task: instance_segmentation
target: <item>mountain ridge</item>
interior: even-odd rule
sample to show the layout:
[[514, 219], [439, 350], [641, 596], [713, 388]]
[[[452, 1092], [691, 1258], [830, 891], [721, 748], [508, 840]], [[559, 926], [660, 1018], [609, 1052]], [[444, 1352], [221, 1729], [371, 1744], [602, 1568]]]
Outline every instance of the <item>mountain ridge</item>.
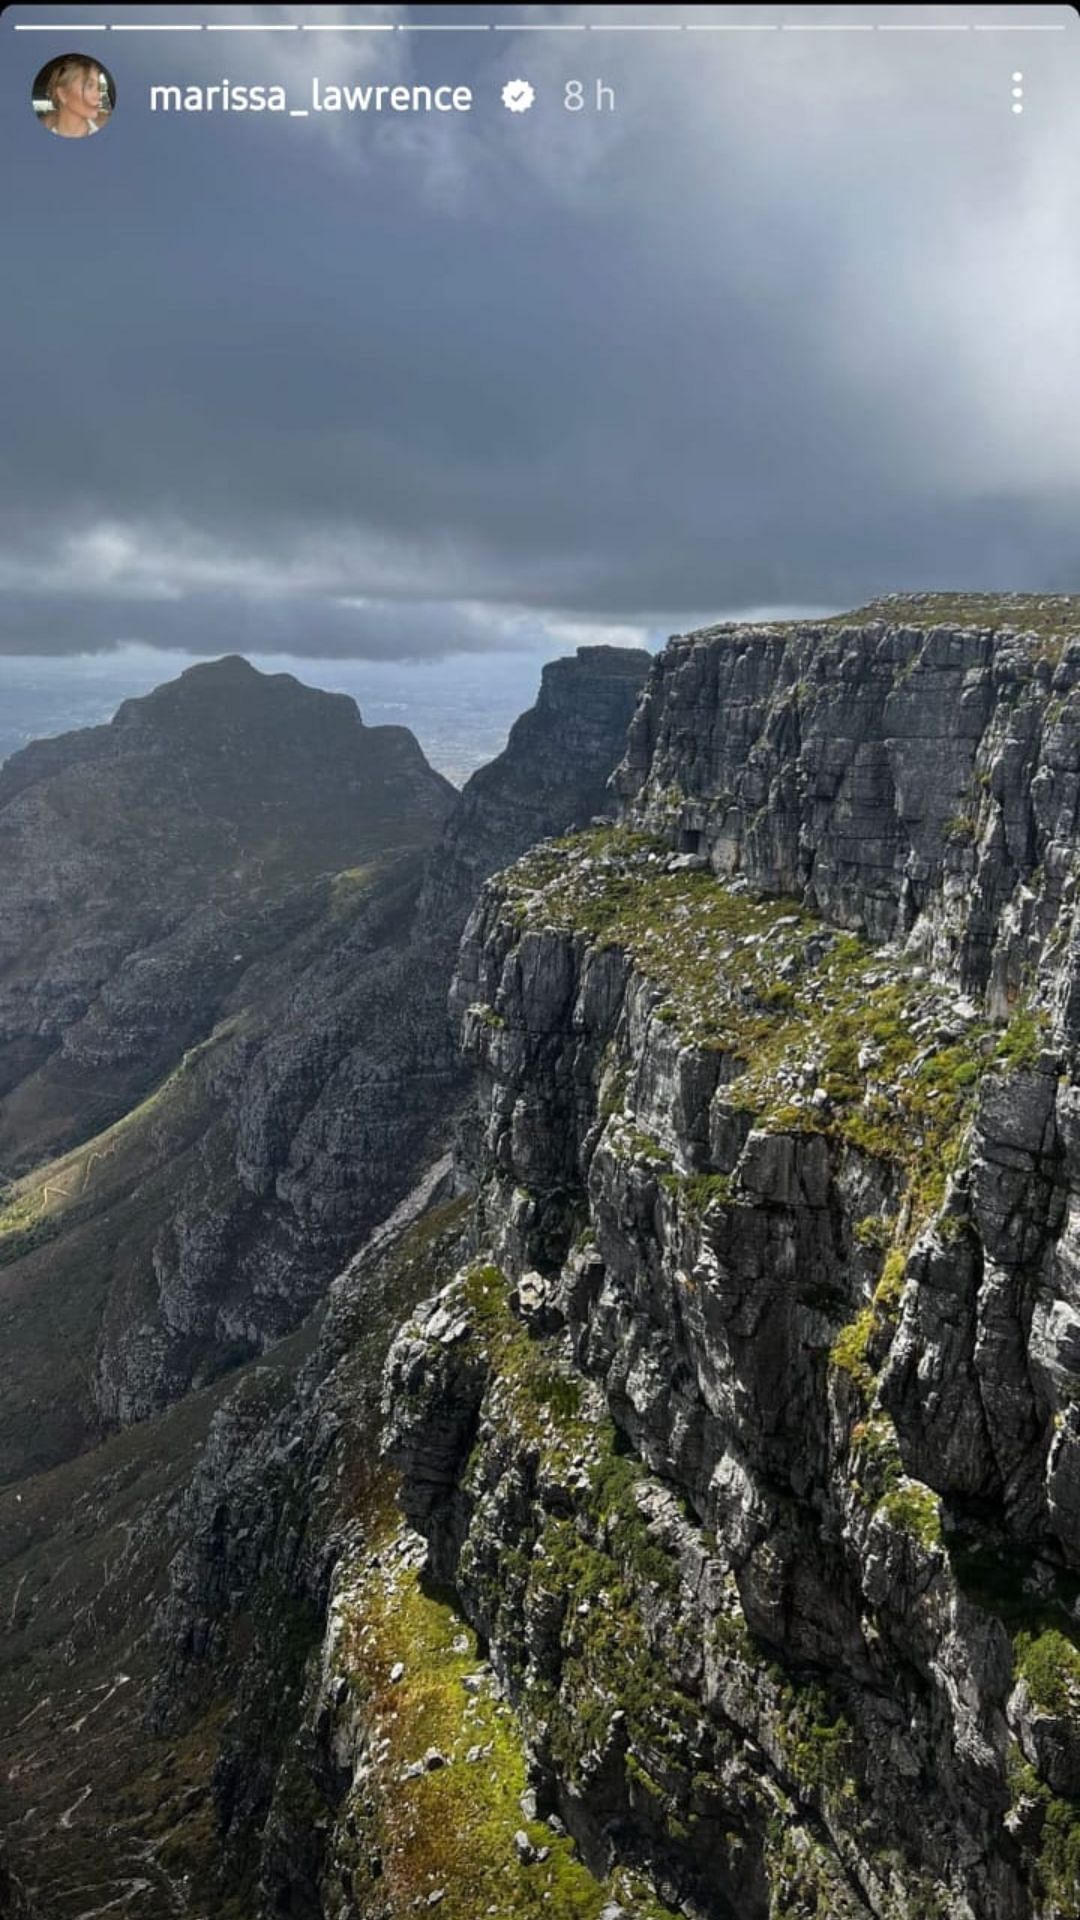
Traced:
[[[400, 1220], [344, 1268], [299, 1371], [276, 1388], [226, 1384], [184, 1513], [158, 1626], [157, 1729], [216, 1751], [198, 1829], [174, 1807], [167, 1834], [225, 1919], [398, 1920], [433, 1902], [450, 1920], [509, 1905], [566, 1920], [914, 1920], [1070, 1920], [1080, 1898], [1080, 1294], [1076, 1250], [1080, 786], [1080, 625], [1075, 601], [910, 596], [847, 617], [680, 635], [653, 661], [613, 783], [619, 815], [548, 833], [485, 880], [455, 950], [451, 1003], [469, 1074]], [[450, 825], [442, 867], [470, 871]], [[420, 888], [439, 922], [439, 860]]]

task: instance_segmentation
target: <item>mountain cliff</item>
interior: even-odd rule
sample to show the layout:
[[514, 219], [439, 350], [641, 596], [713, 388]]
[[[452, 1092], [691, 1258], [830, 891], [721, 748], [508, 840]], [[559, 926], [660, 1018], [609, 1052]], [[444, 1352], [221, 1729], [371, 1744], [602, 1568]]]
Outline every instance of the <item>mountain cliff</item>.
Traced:
[[[542, 1913], [578, 1920], [1070, 1920], [1080, 1906], [1080, 1293], [1076, 1270], [1080, 601], [972, 596], [899, 598], [826, 622], [720, 627], [675, 639], [653, 664], [614, 780], [619, 817], [548, 836], [487, 880], [463, 930], [449, 999], [470, 1076], [419, 1182], [344, 1269], [294, 1365], [248, 1367], [207, 1406], [197, 1467], [172, 1512], [172, 1561], [159, 1569], [150, 1741], [165, 1785], [180, 1769], [194, 1809], [170, 1786], [161, 1830], [139, 1832], [188, 1915], [356, 1920]], [[421, 895], [439, 914], [437, 856]]]
[[598, 1869], [620, 1858], [644, 1864], [687, 1914], [1067, 1915], [1080, 1898], [1080, 1535], [1077, 1530], [1078, 1297], [1074, 1251], [1080, 654], [1072, 602], [937, 613], [932, 601], [814, 627], [714, 630], [674, 642], [657, 662], [619, 773], [620, 827], [542, 848], [489, 885], [466, 933], [454, 992], [481, 1093], [465, 1146], [477, 1195], [471, 1264], [405, 1327], [390, 1356], [386, 1397], [391, 1455], [404, 1474], [403, 1505], [520, 1706], [541, 1803], [555, 1809]]
[[[648, 656], [592, 648], [545, 669], [537, 705], [483, 777], [484, 806], [449, 792], [401, 729], [363, 729], [353, 706], [226, 661], [124, 709], [113, 727], [28, 749], [5, 790], [52, 818], [53, 843], [101, 856], [97, 880], [59, 892], [72, 927], [98, 919], [116, 932], [116, 970], [87, 1014], [53, 1002], [55, 1053], [75, 1055], [90, 1020], [116, 1037], [142, 1032], [127, 1010], [141, 955], [121, 953], [124, 925], [137, 948], [140, 897], [168, 896], [168, 867], [189, 830], [184, 806], [210, 808], [214, 829], [177, 885], [164, 988], [182, 939], [197, 1027], [174, 1032], [154, 998], [153, 967], [142, 989], [176, 1064], [130, 1110], [8, 1187], [0, 1217], [6, 1348], [2, 1433], [11, 1485], [0, 1493], [0, 1603], [7, 1626], [0, 1680], [5, 1824], [12, 1827], [18, 1874], [51, 1917], [118, 1902], [130, 1916], [190, 1911], [215, 1845], [208, 1777], [229, 1711], [242, 1718], [248, 1698], [236, 1676], [244, 1636], [266, 1634], [272, 1691], [306, 1644], [308, 1557], [258, 1575], [260, 1545], [289, 1514], [295, 1556], [319, 1513], [291, 1445], [287, 1504], [269, 1458], [225, 1523], [214, 1496], [229, 1467], [258, 1466], [261, 1428], [292, 1406], [293, 1381], [318, 1339], [322, 1297], [333, 1275], [441, 1150], [466, 1084], [445, 1002], [456, 945], [480, 878], [545, 833], [583, 823], [604, 806]], [[206, 1686], [186, 1690], [191, 1721], [179, 1743], [145, 1723], [156, 1645], [150, 1628], [179, 1552], [196, 1600], [204, 1571], [203, 1628], [177, 1626], [170, 1666], [178, 1675], [221, 1655]], [[287, 794], [288, 873], [255, 874], [248, 893], [230, 867], [238, 835], [258, 836], [265, 806], [282, 829], [278, 794]], [[161, 851], [152, 814], [116, 814], [111, 859], [101, 809], [79, 768], [110, 786], [119, 759], [126, 791], [180, 795], [175, 816], [161, 799]], [[213, 895], [245, 930], [244, 968], [218, 986], [215, 936], [200, 905]], [[375, 1387], [391, 1324], [379, 1347], [377, 1284], [363, 1264], [353, 1328]], [[261, 1723], [251, 1756], [251, 1798], [292, 1725], [283, 1702], [277, 1744]], [[254, 1618], [215, 1638], [213, 1612], [255, 1583]], [[59, 925], [49, 922], [53, 969], [69, 964]], [[99, 1083], [111, 1100], [128, 1097], [103, 1064]], [[76, 792], [57, 826], [56, 780]], [[443, 1173], [420, 1189], [431, 1202], [448, 1184]]]

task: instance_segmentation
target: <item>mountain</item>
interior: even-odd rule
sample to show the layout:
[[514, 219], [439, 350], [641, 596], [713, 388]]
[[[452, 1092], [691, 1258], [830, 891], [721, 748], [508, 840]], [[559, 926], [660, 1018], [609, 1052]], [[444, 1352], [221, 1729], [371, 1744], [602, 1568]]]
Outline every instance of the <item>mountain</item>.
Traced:
[[[259, 1117], [249, 1087], [266, 1047], [327, 952], [360, 976], [395, 939], [420, 881], [424, 855], [457, 798], [403, 728], [365, 728], [353, 703], [225, 658], [121, 707], [111, 725], [39, 742], [0, 769], [0, 877], [5, 905], [0, 943], [0, 1161], [7, 1183], [0, 1199], [0, 1311], [9, 1362], [0, 1394], [0, 1477], [51, 1464], [111, 1423], [155, 1408], [296, 1323], [315, 1291], [321, 1251], [311, 1244], [286, 1273], [297, 1225], [294, 1208], [264, 1198], [286, 1166], [293, 1137], [282, 1133], [261, 1159], [244, 1142]], [[311, 1071], [302, 1107], [318, 1106], [319, 1078]]]
[[[143, 1604], [131, 1648], [149, 1718], [116, 1720], [116, 1778], [99, 1782], [64, 1733], [87, 1713], [80, 1662], [118, 1717], [119, 1609], [62, 1599], [64, 1549], [32, 1547], [0, 1569], [0, 1604], [30, 1639], [1, 1676], [11, 1868], [63, 1919], [118, 1898], [130, 1914], [355, 1920], [545, 1913], [557, 1920], [984, 1920], [1070, 1920], [1080, 1907], [1080, 1300], [1076, 1253], [1080, 751], [1080, 599], [911, 595], [826, 621], [714, 628], [675, 638], [653, 663], [613, 782], [618, 816], [547, 836], [485, 878], [459, 941], [449, 1000], [467, 1067], [409, 1192], [356, 1250], [290, 1352], [270, 1353], [105, 1447], [139, 1446], [149, 1505], [136, 1498], [118, 1455], [84, 1455], [25, 1485], [37, 1510], [91, 1472], [72, 1521]], [[199, 1428], [168, 1488], [166, 1422]], [[434, 915], [461, 814], [421, 886]]]
[[294, 921], [315, 911], [333, 877], [431, 843], [456, 796], [403, 727], [366, 728], [352, 700], [308, 689], [288, 675], [263, 676], [240, 658], [193, 668], [146, 698], [125, 702], [109, 725], [38, 742], [13, 756], [0, 770], [0, 857], [5, 904], [0, 940], [0, 1163], [9, 1177], [85, 1140], [159, 1082], [190, 1046], [206, 1038], [247, 973], [296, 930], [281, 924], [287, 901]]
[[[448, 1201], [437, 1162], [412, 1211], [342, 1275], [306, 1372], [261, 1420], [224, 1407], [171, 1579], [156, 1724], [181, 1740], [193, 1699], [220, 1686], [231, 1704], [213, 1778], [218, 1872], [240, 1911], [394, 1920], [427, 1905], [456, 1920], [487, 1911], [721, 1920], [831, 1915], [1066, 1920], [1080, 1903], [1080, 1563], [1075, 1252], [1076, 856], [1080, 776], [1080, 602], [913, 597], [822, 623], [717, 628], [676, 639], [655, 662], [617, 777], [620, 819], [543, 843], [488, 881], [465, 930], [451, 999], [475, 1077]], [[286, 1620], [301, 1621], [290, 1708], [266, 1712]]]
[[472, 1259], [402, 1330], [387, 1365], [388, 1438], [407, 1516], [428, 1540], [431, 1578], [451, 1591], [517, 1703], [540, 1809], [555, 1810], [597, 1869], [619, 1859], [650, 1869], [665, 1900], [710, 1920], [783, 1914], [1066, 1916], [1080, 1900], [1080, 1550], [1076, 1192], [1077, 946], [1075, 935], [1080, 751], [1080, 603], [927, 600], [809, 627], [716, 629], [673, 642], [657, 663], [618, 775], [620, 825], [532, 855], [490, 883], [464, 939], [454, 996], [478, 1076], [478, 1124], [464, 1134], [477, 1201]]
[[[474, 845], [472, 782], [460, 797], [431, 769], [406, 729], [363, 726], [353, 702], [226, 658], [122, 706], [111, 725], [35, 744], [0, 770], [0, 869], [7, 903], [0, 976], [4, 1100], [0, 1104], [0, 1312], [9, 1364], [0, 1393], [0, 1479], [51, 1465], [113, 1425], [150, 1415], [288, 1333], [357, 1244], [410, 1185], [461, 1090], [460, 1063], [443, 1008], [456, 939], [480, 876], [541, 833], [579, 821], [605, 802], [604, 781], [619, 753], [647, 656], [602, 648], [546, 669], [520, 779], [517, 741], [484, 772], [484, 843]], [[417, 908], [433, 846], [438, 908]]]
[[[178, 1743], [146, 1722], [160, 1650], [153, 1621], [207, 1519], [220, 1550], [244, 1563], [226, 1575], [238, 1593], [254, 1569], [261, 1528], [254, 1523], [279, 1483], [268, 1470], [233, 1529], [206, 1514], [227, 1461], [257, 1463], [259, 1426], [284, 1402], [319, 1337], [321, 1300], [335, 1272], [407, 1193], [444, 1143], [466, 1088], [445, 1004], [458, 939], [477, 885], [536, 838], [586, 821], [606, 805], [648, 656], [599, 648], [545, 669], [537, 705], [484, 776], [485, 805], [450, 794], [402, 730], [362, 728], [353, 706], [222, 662], [130, 704], [118, 745], [110, 728], [41, 744], [14, 763], [7, 802], [49, 819], [79, 873], [86, 846], [97, 860], [95, 884], [58, 889], [51, 968], [75, 967], [59, 930], [80, 922], [117, 933], [112, 975], [88, 1008], [52, 1003], [62, 1058], [85, 1047], [85, 1032], [108, 1032], [112, 1049], [158, 1020], [144, 1055], [132, 1047], [114, 1076], [107, 1061], [96, 1084], [121, 1104], [132, 1055], [145, 1066], [151, 1047], [165, 1045], [148, 1095], [131, 1082], [136, 1104], [84, 1139], [91, 1108], [72, 1103], [77, 1142], [22, 1177], [7, 1192], [0, 1229], [7, 1366], [0, 1395], [9, 1484], [0, 1494], [0, 1603], [7, 1627], [0, 1666], [0, 1825], [13, 1828], [14, 1866], [38, 1912], [72, 1916], [120, 1898], [125, 1912], [184, 1911], [186, 1881], [216, 1852], [208, 1778], [230, 1703], [224, 1680], [206, 1689], [194, 1669], [184, 1708], [196, 1717]], [[254, 873], [246, 895], [224, 864], [239, 820], [252, 845], [280, 788], [288, 794], [289, 871]], [[315, 1616], [302, 1597], [282, 1624], [287, 1588], [270, 1577], [257, 1606], [275, 1653], [271, 1693], [304, 1643], [303, 1624]], [[168, 962], [144, 981], [145, 1020], [130, 1019], [142, 901], [160, 899]], [[397, 1308], [378, 1337], [377, 1281], [362, 1262], [355, 1325], [375, 1384]], [[212, 830], [201, 838], [169, 908], [169, 872], [216, 780]], [[200, 1024], [186, 1028], [172, 987], [177, 941], [198, 987], [190, 1002]], [[245, 963], [235, 976], [214, 971], [220, 949], [237, 950], [234, 927], [244, 917]], [[104, 827], [97, 785], [122, 785], [129, 803]], [[200, 905], [214, 893], [234, 919], [220, 944]], [[151, 843], [133, 792], [164, 802]], [[217, 1642], [175, 1634], [173, 1662]], [[58, 807], [53, 783], [69, 782], [83, 797]], [[31, 900], [30, 866], [11, 867]], [[275, 1745], [252, 1757], [257, 1780]]]

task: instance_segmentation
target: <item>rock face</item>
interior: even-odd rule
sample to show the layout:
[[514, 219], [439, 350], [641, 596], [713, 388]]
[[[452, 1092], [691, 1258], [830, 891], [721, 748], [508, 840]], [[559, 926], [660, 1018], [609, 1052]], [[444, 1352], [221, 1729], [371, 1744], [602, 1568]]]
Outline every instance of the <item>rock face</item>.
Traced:
[[[1076, 695], [1080, 682], [1080, 646], [1061, 635], [1076, 623], [1073, 602], [1046, 602], [1015, 609], [1021, 631], [978, 623], [979, 606], [969, 627], [934, 623], [933, 596], [925, 609], [905, 602], [866, 623], [782, 629], [720, 628], [673, 641], [658, 662], [615, 783], [628, 818], [675, 832], [681, 849], [705, 853], [719, 877], [740, 877], [770, 893], [793, 895], [834, 923], [878, 941], [912, 936], [931, 963], [952, 970], [963, 986], [986, 993], [995, 1014], [1012, 1004], [1027, 966], [1036, 963], [1062, 904], [1070, 907], [1069, 869], [1076, 810]], [[1025, 616], [1037, 629], [1024, 637]]]
[[[597, 1916], [646, 1888], [639, 1876], [596, 1881], [557, 1822], [545, 1823], [529, 1793], [520, 1729], [484, 1651], [447, 1602], [420, 1579], [424, 1545], [395, 1512], [392, 1480], [379, 1462], [380, 1374], [396, 1326], [459, 1262], [469, 1199], [447, 1197], [453, 1169], [448, 1156], [432, 1165], [411, 1195], [333, 1284], [316, 1346], [290, 1393], [264, 1366], [246, 1370], [214, 1416], [177, 1525], [183, 1535], [156, 1636], [165, 1656], [152, 1704], [155, 1733], [191, 1743], [203, 1703], [226, 1692], [229, 1703], [210, 1786], [218, 1843], [187, 1892], [191, 1912], [256, 1913], [314, 1920], [331, 1913], [386, 1920], [438, 1905], [454, 1920], [469, 1920], [501, 1901], [507, 1911]], [[657, 1904], [648, 1920], [670, 1920]]]
[[597, 1872], [622, 1859], [649, 1868], [664, 1899], [703, 1920], [830, 1914], [1060, 1920], [1080, 1907], [1080, 1468], [1080, 1297], [1072, 1220], [1080, 1169], [1075, 1115], [1080, 658], [1073, 604], [968, 605], [961, 613], [903, 602], [818, 627], [713, 630], [676, 641], [657, 661], [617, 777], [622, 824], [541, 848], [489, 883], [465, 933], [453, 996], [480, 1093], [462, 1140], [463, 1171], [477, 1190], [470, 1263], [402, 1331], [388, 1360], [384, 1413], [405, 1509], [519, 1707], [540, 1804], [563, 1819]]
[[32, 1920], [31, 1911], [25, 1902], [19, 1885], [11, 1874], [5, 1862], [6, 1857], [3, 1847], [0, 1845], [0, 1920]]
[[445, 993], [458, 936], [480, 878], [537, 837], [587, 820], [619, 755], [648, 656], [596, 648], [546, 669], [540, 701], [501, 756], [457, 797], [403, 728], [364, 728], [353, 703], [226, 659], [122, 707], [112, 725], [33, 745], [0, 772], [0, 868], [7, 906], [0, 942], [0, 1165], [6, 1177], [36, 1167], [0, 1195], [0, 1240], [9, 1366], [0, 1407], [0, 1478], [51, 1463], [109, 1424], [144, 1418], [286, 1334], [438, 1147], [463, 1085], [456, 1041], [445, 1018]]
[[[676, 640], [654, 664], [617, 779], [620, 819], [541, 843], [488, 880], [464, 930], [450, 1000], [474, 1082], [453, 1150], [388, 1234], [349, 1265], [295, 1392], [250, 1367], [209, 1424], [163, 1609], [155, 1723], [186, 1741], [200, 1702], [228, 1699], [210, 1791], [220, 1849], [216, 1895], [193, 1885], [194, 1911], [352, 1920], [543, 1911], [565, 1920], [1073, 1920], [1080, 1906], [1080, 1314], [1074, 1207], [1080, 1172], [1076, 1111], [1080, 605], [902, 601], [815, 626], [718, 629]], [[471, 855], [460, 815], [423, 883], [421, 925], [433, 951], [462, 904]]]
[[503, 754], [471, 777], [447, 825], [438, 857], [430, 863], [422, 904], [423, 921], [431, 931], [446, 921], [456, 946], [465, 919], [485, 878], [539, 840], [587, 824], [593, 816], [612, 812], [609, 776], [623, 752], [627, 734], [650, 662], [642, 650], [581, 646], [575, 655], [546, 664], [536, 705], [516, 721]]

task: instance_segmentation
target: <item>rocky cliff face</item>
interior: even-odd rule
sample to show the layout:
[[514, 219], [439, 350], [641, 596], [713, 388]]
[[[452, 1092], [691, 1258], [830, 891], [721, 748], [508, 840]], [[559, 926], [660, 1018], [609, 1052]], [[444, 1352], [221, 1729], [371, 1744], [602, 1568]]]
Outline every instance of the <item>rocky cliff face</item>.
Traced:
[[499, 759], [456, 797], [403, 728], [364, 728], [352, 702], [225, 660], [122, 707], [111, 726], [36, 744], [0, 772], [0, 862], [9, 910], [0, 939], [0, 1167], [11, 1180], [0, 1195], [0, 1256], [10, 1365], [0, 1406], [0, 1477], [51, 1464], [111, 1424], [145, 1418], [287, 1334], [438, 1146], [463, 1085], [456, 1041], [445, 1018], [445, 993], [457, 939], [480, 877], [545, 833], [588, 819], [621, 748], [647, 657], [598, 648], [547, 669], [538, 707]]
[[403, 1216], [348, 1267], [297, 1387], [250, 1372], [217, 1407], [187, 1496], [160, 1625], [168, 1650], [155, 1692], [155, 1734], [183, 1752], [212, 1709], [222, 1713], [187, 1910], [345, 1920], [541, 1912], [566, 1920], [1066, 1920], [1080, 1910], [1080, 1357], [1073, 1202], [1077, 1167], [1074, 913], [1080, 756], [1080, 609], [1072, 602], [986, 602], [899, 601], [818, 626], [718, 629], [678, 640], [655, 662], [619, 774], [620, 820], [542, 842], [487, 883], [464, 931], [451, 1000], [475, 1083], [450, 1175], [439, 1161]]
[[5, 1863], [6, 1857], [4, 1849], [0, 1845], [0, 1917], [4, 1920], [31, 1920], [30, 1910], [26, 1905], [19, 1885], [11, 1874]]
[[973, 601], [956, 608], [899, 603], [818, 627], [714, 630], [674, 642], [656, 664], [618, 778], [621, 826], [544, 846], [489, 884], [465, 934], [454, 995], [480, 1094], [462, 1149], [477, 1195], [470, 1262], [401, 1332], [389, 1359], [384, 1406], [405, 1507], [518, 1706], [540, 1803], [565, 1823], [598, 1873], [623, 1860], [648, 1869], [664, 1899], [702, 1920], [810, 1914], [1065, 1917], [1080, 1904], [1080, 1537], [1077, 1532], [1078, 1291], [1072, 1217], [1076, 1186], [1076, 908], [1080, 654], [1072, 602], [998, 606]]
[[614, 811], [608, 778], [621, 756], [650, 660], [641, 650], [582, 646], [575, 655], [545, 665], [536, 706], [517, 719], [503, 754], [472, 776], [446, 826], [438, 856], [429, 863], [420, 914], [429, 932], [445, 924], [455, 947], [483, 880], [539, 840]]

